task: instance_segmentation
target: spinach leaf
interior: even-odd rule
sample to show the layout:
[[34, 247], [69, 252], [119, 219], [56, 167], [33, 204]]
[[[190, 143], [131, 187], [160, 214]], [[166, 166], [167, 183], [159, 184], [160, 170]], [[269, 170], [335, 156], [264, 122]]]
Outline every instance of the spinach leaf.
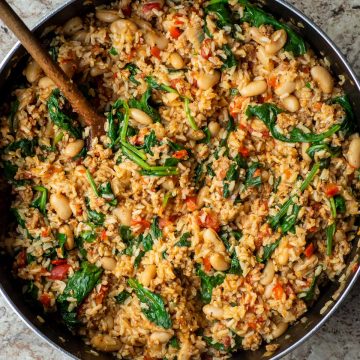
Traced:
[[75, 237], [75, 242], [80, 254], [80, 258], [85, 259], [87, 258], [87, 252], [84, 247], [84, 240], [80, 235], [79, 237]]
[[19, 209], [13, 208], [10, 209], [10, 210], [12, 214], [15, 218], [17, 223], [24, 229], [26, 229], [26, 225], [25, 221], [21, 216], [18, 210]]
[[310, 287], [307, 291], [302, 292], [297, 296], [307, 302], [314, 300], [315, 292], [317, 281], [322, 271], [322, 267], [320, 264], [315, 270], [314, 278], [312, 280]]
[[175, 244], [175, 246], [182, 247], [189, 247], [191, 246], [191, 242], [188, 240], [191, 236], [191, 233], [189, 232], [185, 232], [187, 233], [182, 234], [179, 241]]
[[331, 101], [330, 99], [330, 104], [338, 104], [343, 107], [343, 109], [345, 112], [345, 118], [343, 121], [341, 130], [346, 134], [344, 135], [350, 135], [350, 134], [355, 132], [356, 130], [356, 126], [355, 115], [351, 104], [348, 96], [347, 95], [343, 95], [332, 99]]
[[229, 188], [230, 182], [235, 181], [237, 181], [239, 178], [239, 170], [240, 170], [236, 162], [235, 162], [230, 165], [230, 166], [223, 181], [223, 197], [226, 198], [230, 197], [231, 193]]
[[157, 325], [167, 329], [171, 328], [172, 324], [171, 318], [169, 314], [166, 310], [164, 302], [160, 295], [152, 292], [145, 288], [135, 279], [129, 279], [128, 281], [129, 287], [133, 288], [138, 298], [141, 303], [146, 305], [146, 308], [143, 306], [142, 311], [149, 321], [153, 322]]
[[224, 51], [225, 55], [221, 69], [223, 71], [231, 68], [237, 66], [238, 63], [234, 55], [231, 50], [230, 46], [227, 44], [223, 46], [222, 50]]
[[186, 116], [189, 124], [192, 129], [196, 131], [197, 130], [199, 129], [197, 125], [194, 117], [192, 116], [190, 108], [190, 102], [189, 98], [184, 98], [184, 107]]
[[244, 185], [247, 187], [253, 186], [257, 186], [261, 185], [261, 175], [253, 177], [256, 170], [262, 167], [262, 165], [261, 164], [256, 162], [250, 165], [247, 171], [245, 180]]
[[199, 266], [196, 271], [196, 275], [200, 277], [201, 283], [200, 293], [202, 301], [207, 304], [211, 302], [212, 292], [215, 287], [223, 283], [224, 279], [225, 279], [225, 275], [220, 274], [212, 276], [207, 275]]
[[333, 199], [334, 199], [335, 205], [335, 207], [338, 213], [345, 213], [346, 211], [346, 203], [344, 198], [340, 195], [336, 195]]
[[168, 345], [178, 350], [180, 349], [180, 343], [178, 338], [174, 336], [175, 337], [173, 337], [169, 340]]
[[294, 56], [299, 56], [305, 54], [307, 50], [307, 46], [305, 42], [291, 27], [286, 24], [282, 23], [277, 20], [271, 15], [265, 12], [265, 11], [254, 5], [250, 4], [248, 0], [239, 0], [239, 2], [245, 7], [244, 14], [241, 21], [245, 22], [249, 22], [252, 26], [259, 27], [265, 24], [272, 25], [276, 30], [283, 29], [287, 32], [287, 42], [284, 48], [287, 51], [293, 52]]
[[128, 291], [124, 290], [114, 297], [116, 302], [116, 303], [121, 304], [123, 304], [131, 295]]
[[273, 104], [268, 103], [264, 103], [264, 104], [252, 106], [248, 106], [246, 113], [247, 117], [255, 116], [259, 118], [268, 128], [274, 138], [280, 141], [293, 143], [297, 142], [318, 143], [331, 136], [337, 132], [344, 129], [348, 127], [346, 118], [341, 124], [335, 124], [329, 127], [329, 129], [324, 132], [318, 134], [310, 132], [306, 133], [302, 130], [298, 128], [293, 128], [289, 133], [289, 137], [283, 134], [276, 128], [277, 115], [284, 111]]
[[282, 233], [285, 234], [289, 231], [295, 233], [295, 226], [299, 212], [301, 208], [299, 205], [295, 204], [293, 204], [292, 209], [290, 214], [286, 214], [286, 215], [282, 220], [280, 225]]
[[96, 240], [97, 236], [95, 232], [91, 230], [86, 230], [80, 233], [80, 238], [81, 236], [82, 240], [88, 243], [92, 243]]
[[267, 261], [271, 256], [274, 251], [278, 246], [281, 240], [281, 237], [273, 243], [271, 244], [265, 245], [263, 248], [263, 254], [262, 258], [257, 257], [257, 261], [261, 263], [266, 263]]
[[230, 235], [234, 236], [234, 237], [238, 242], [242, 236], [242, 235], [241, 231], [233, 231], [229, 232], [225, 230], [222, 230], [219, 235], [225, 246], [225, 247], [230, 254], [231, 261], [230, 262], [230, 267], [227, 271], [227, 273], [232, 274], [241, 275], [242, 273], [242, 269], [235, 250], [234, 249], [231, 253], [230, 250], [231, 246], [229, 241], [230, 239]]
[[160, 228], [159, 227], [159, 217], [155, 216], [157, 217], [154, 217], [153, 221], [150, 228], [150, 232], [151, 236], [155, 239], [158, 239], [162, 237], [162, 232]]
[[123, 242], [127, 244], [131, 242], [134, 238], [134, 236], [132, 233], [130, 226], [121, 225], [119, 228], [119, 233], [121, 238]]
[[[145, 152], [151, 155], [155, 155], [154, 154], [151, 149], [152, 147], [157, 145], [159, 143], [156, 137], [154, 130], [153, 130], [149, 133], [151, 134], [146, 135], [144, 139], [144, 145], [140, 148], [144, 149]], [[168, 166], [172, 166], [174, 165], [170, 165]], [[175, 167], [177, 165], [176, 163]], [[167, 165], [166, 163], [165, 165]]]
[[59, 248], [63, 250], [61, 251], [64, 251], [64, 247], [67, 240], [67, 238], [66, 234], [62, 233], [57, 233], [56, 236], [56, 238], [58, 242]]
[[215, 152], [214, 155], [215, 159], [218, 159], [219, 157], [218, 153], [222, 147], [226, 147], [225, 155], [228, 154], [228, 147], [227, 142], [231, 132], [235, 130], [235, 123], [233, 117], [229, 115], [229, 119], [227, 124], [226, 127], [226, 136], [220, 140], [219, 147]]
[[207, 344], [216, 350], [224, 352], [227, 352], [231, 350], [231, 349], [228, 348], [222, 343], [215, 342], [212, 337], [205, 336], [203, 335], [202, 337]]
[[16, 132], [17, 128], [17, 124], [15, 120], [16, 118], [16, 114], [18, 110], [19, 106], [20, 103], [18, 99], [15, 99], [15, 100], [11, 102], [10, 109], [9, 118], [9, 125], [10, 131], [13, 135]]
[[27, 139], [22, 139], [14, 142], [6, 146], [3, 150], [4, 152], [15, 151], [20, 148], [21, 156], [24, 157], [29, 156], [31, 157], [35, 155], [35, 148], [38, 144], [38, 140], [36, 138], [31, 140]]
[[313, 159], [314, 159], [315, 153], [319, 151], [325, 151], [329, 153], [331, 157], [336, 157], [340, 155], [341, 153], [341, 147], [332, 147], [332, 146], [325, 143], [315, 143], [315, 144], [309, 147], [306, 151], [307, 154]]
[[9, 161], [4, 161], [2, 162], [3, 166], [3, 171], [5, 179], [11, 184], [12, 184], [16, 187], [23, 186], [27, 184], [31, 181], [24, 179], [16, 180], [15, 177], [17, 173], [18, 169], [17, 165], [12, 163]]
[[151, 100], [152, 91], [151, 87], [148, 87], [139, 100], [137, 100], [133, 98], [129, 100], [129, 107], [132, 108], [136, 108], [143, 111], [152, 118], [154, 122], [161, 122], [161, 118], [159, 113], [157, 109], [155, 108], [150, 104]]
[[204, 10], [206, 14], [212, 13], [215, 14], [218, 20], [218, 27], [223, 28], [221, 27], [228, 26], [232, 27], [231, 11], [228, 5], [228, 0], [210, 0]]
[[70, 297], [76, 299], [78, 306], [82, 302], [87, 295], [91, 292], [98, 282], [102, 274], [103, 270], [92, 264], [86, 261], [83, 261], [80, 266], [80, 269], [77, 271], [69, 278], [65, 288], [62, 294], [60, 294], [56, 301], [61, 305], [61, 309], [67, 311], [68, 299]]
[[129, 63], [125, 65], [124, 69], [130, 70], [129, 71], [130, 73], [129, 80], [132, 82], [136, 85], [140, 85], [140, 83], [139, 81], [135, 79], [135, 77], [140, 70], [136, 65], [132, 63]]
[[115, 206], [117, 205], [117, 200], [112, 190], [110, 182], [106, 182], [106, 183], [101, 184], [98, 189], [99, 196], [106, 200], [110, 205]]
[[145, 79], [146, 83], [147, 82], [151, 89], [153, 89], [168, 92], [170, 93], [174, 93], [178, 94], [178, 91], [175, 89], [165, 84], [159, 83], [156, 81], [154, 77], [150, 76], [146, 76]]
[[211, 134], [208, 128], [209, 127], [204, 127], [202, 130], [205, 135], [206, 136], [202, 139], [198, 141], [198, 143], [202, 143], [209, 144], [211, 140]]
[[[111, 47], [110, 51], [109, 49], [109, 54], [113, 56], [119, 55], [118, 54], [117, 50], [113, 47]], [[125, 67], [126, 69], [126, 66]]]
[[57, 62], [58, 56], [58, 48], [54, 46], [51, 46], [48, 51], [51, 57], [54, 62]]
[[332, 256], [333, 240], [335, 234], [336, 228], [336, 223], [334, 222], [326, 227], [325, 231], [326, 237], [326, 247], [327, 251], [326, 252], [328, 256]]
[[74, 127], [73, 121], [70, 117], [60, 110], [60, 106], [59, 99], [61, 97], [59, 88], [52, 91], [52, 92], [48, 100], [47, 105], [48, 110], [50, 119], [60, 128], [64, 130], [69, 132], [72, 136], [78, 139], [82, 138], [82, 129], [78, 126]]
[[105, 214], [101, 213], [91, 209], [90, 206], [90, 200], [87, 198], [85, 198], [85, 201], [87, 209], [88, 221], [93, 223], [95, 225], [100, 226], [104, 224], [105, 218]]
[[43, 215], [46, 215], [46, 206], [48, 194], [48, 190], [43, 186], [36, 186], [32, 189], [40, 193], [38, 197], [31, 203], [31, 206], [38, 209]]

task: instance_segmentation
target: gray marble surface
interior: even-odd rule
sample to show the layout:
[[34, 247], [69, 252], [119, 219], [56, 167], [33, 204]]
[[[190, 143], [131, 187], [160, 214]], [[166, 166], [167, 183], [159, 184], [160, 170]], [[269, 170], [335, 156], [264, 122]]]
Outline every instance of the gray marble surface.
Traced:
[[[292, 353], [286, 356], [284, 360], [360, 360], [360, 287], [359, 282], [353, 289], [345, 302], [338, 311], [322, 328], [318, 333]], [[290, 0], [290, 2], [316, 22], [335, 42], [343, 52], [356, 72], [360, 77], [360, 0]], [[48, 345], [23, 324], [0, 296], [0, 360], [11, 360], [43, 359], [64, 360], [68, 358]], [[25, 22], [31, 27], [35, 25], [38, 20], [65, 1], [59, 0], [9, 0], [10, 3]], [[0, 23], [0, 61], [15, 42], [15, 37]]]

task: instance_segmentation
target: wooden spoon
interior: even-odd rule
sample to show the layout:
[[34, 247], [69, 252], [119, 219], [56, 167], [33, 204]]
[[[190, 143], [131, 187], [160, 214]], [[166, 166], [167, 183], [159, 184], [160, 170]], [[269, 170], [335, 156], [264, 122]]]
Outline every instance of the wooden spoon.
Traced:
[[72, 81], [63, 71], [58, 64], [54, 62], [46, 50], [43, 49], [40, 43], [19, 17], [12, 9], [5, 0], [0, 0], [0, 18], [15, 35], [48, 77], [52, 80], [61, 91], [70, 103], [74, 111], [78, 114], [85, 124], [91, 127], [91, 136], [99, 136], [104, 134], [104, 129], [105, 117], [98, 114], [92, 107]]

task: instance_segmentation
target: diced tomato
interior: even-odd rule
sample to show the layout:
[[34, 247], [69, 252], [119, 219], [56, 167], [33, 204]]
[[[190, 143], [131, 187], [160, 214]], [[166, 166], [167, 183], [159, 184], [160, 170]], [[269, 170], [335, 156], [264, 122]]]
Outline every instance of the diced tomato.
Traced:
[[292, 171], [288, 168], [284, 170], [284, 174], [287, 180], [288, 179], [291, 177], [292, 173]]
[[315, 226], [312, 227], [307, 230], [311, 233], [313, 233], [317, 232], [318, 228]]
[[199, 215], [198, 222], [201, 227], [206, 228], [210, 228], [214, 230], [214, 231], [218, 231], [220, 227], [220, 223], [218, 217], [215, 213], [210, 211], [211, 212], [206, 213], [205, 220], [201, 220], [203, 219], [203, 215], [201, 214]]
[[16, 265], [17, 263], [18, 268], [21, 268], [26, 266], [27, 262], [26, 250], [22, 250], [18, 255], [16, 261]]
[[146, 13], [147, 13], [153, 10], [153, 9], [160, 10], [161, 8], [161, 6], [159, 2], [150, 2], [152, 3], [148, 3], [143, 6], [143, 12]]
[[333, 196], [338, 194], [340, 191], [339, 187], [335, 184], [327, 184], [325, 187], [325, 194], [329, 197], [333, 197]]
[[279, 283], [277, 283], [273, 289], [274, 294], [275, 298], [275, 299], [279, 300], [281, 299], [284, 292], [284, 290], [281, 284]]
[[173, 224], [173, 220], [172, 222], [171, 218], [160, 218], [159, 221], [159, 228], [162, 229]]
[[232, 117], [236, 117], [237, 114], [241, 111], [242, 105], [245, 99], [247, 98], [240, 96], [236, 96], [230, 104], [229, 109], [230, 114]]
[[188, 196], [185, 200], [185, 201], [188, 211], [195, 211], [197, 208], [197, 197], [195, 196]]
[[208, 257], [204, 257], [203, 259], [203, 263], [205, 271], [207, 272], [211, 271], [212, 267], [212, 266]]
[[155, 46], [151, 48], [151, 54], [155, 57], [159, 59], [160, 59], [160, 49], [157, 47]]
[[113, 72], [113, 77], [115, 80], [118, 76], [118, 73], [116, 72], [114, 74]]
[[206, 39], [202, 42], [201, 49], [201, 56], [205, 59], [207, 60], [210, 57], [211, 53], [211, 39]]
[[357, 272], [358, 268], [359, 268], [359, 264], [357, 263], [355, 264], [354, 265], [352, 269], [353, 274], [354, 273]]
[[131, 7], [129, 4], [128, 6], [121, 9], [125, 17], [130, 17], [131, 15]]
[[320, 102], [318, 102], [313, 105], [313, 110], [316, 111], [320, 111], [322, 107], [322, 103]]
[[46, 228], [42, 230], [41, 235], [42, 237], [46, 237], [49, 236], [50, 232], [50, 229], [48, 228]]
[[67, 264], [67, 260], [65, 259], [54, 259], [56, 260], [52, 260], [51, 263], [53, 265], [62, 265]]
[[314, 251], [314, 244], [312, 243], [310, 243], [305, 249], [304, 253], [306, 257], [309, 257], [307, 258], [311, 257]]
[[98, 293], [96, 294], [95, 299], [96, 304], [98, 304], [98, 305], [102, 303], [107, 293], [109, 288], [107, 286], [103, 285], [101, 285], [101, 286]]
[[238, 151], [240, 155], [242, 155], [244, 157], [248, 157], [250, 153], [249, 149], [248, 149], [245, 147], [240, 147]]
[[151, 223], [145, 219], [135, 219], [131, 220], [131, 226], [136, 226], [140, 225], [143, 230], [144, 230], [150, 227]]
[[182, 33], [182, 32], [178, 27], [172, 26], [169, 30], [170, 34], [174, 39], [178, 39], [179, 37]]
[[268, 86], [273, 88], [277, 87], [278, 80], [276, 76], [272, 76], [267, 80]]
[[71, 266], [68, 264], [64, 264], [62, 265], [58, 265], [54, 267], [53, 268], [49, 277], [48, 278], [48, 279], [53, 280], [63, 280], [67, 275], [68, 271]]
[[187, 157], [188, 153], [186, 149], [181, 149], [183, 150], [179, 150], [175, 152], [174, 152], [172, 156], [177, 159], [182, 159], [186, 157]]
[[265, 130], [261, 131], [261, 132], [264, 138], [269, 138], [270, 136], [270, 134], [268, 130]]
[[256, 330], [257, 326], [258, 325], [254, 322], [250, 322], [246, 325], [249, 325], [247, 326], [253, 329]]
[[229, 336], [227, 336], [223, 338], [222, 341], [222, 342], [226, 348], [229, 348], [231, 344], [231, 337]]
[[177, 25], [182, 25], [185, 23], [183, 21], [179, 20], [175, 20], [174, 24]]
[[257, 177], [261, 175], [261, 170], [260, 169], [256, 169], [253, 175], [255, 177]]
[[100, 237], [102, 241], [103, 241], [107, 240], [108, 236], [107, 238], [106, 230], [104, 228], [101, 233], [101, 237]]
[[43, 306], [48, 308], [49, 307], [50, 307], [51, 302], [51, 298], [48, 293], [44, 293], [39, 297], [39, 301], [42, 303]]

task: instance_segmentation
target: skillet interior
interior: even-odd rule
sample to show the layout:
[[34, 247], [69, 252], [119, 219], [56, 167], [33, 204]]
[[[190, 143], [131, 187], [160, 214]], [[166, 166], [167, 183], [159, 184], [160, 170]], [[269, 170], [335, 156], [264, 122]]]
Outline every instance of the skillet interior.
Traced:
[[[75, 358], [104, 360], [113, 358], [108, 354], [102, 354], [98, 356], [91, 352], [91, 348], [85, 345], [78, 337], [74, 337], [58, 320], [55, 315], [44, 315], [34, 305], [25, 301], [21, 292], [21, 284], [11, 276], [11, 259], [5, 254], [0, 254], [0, 288], [10, 304], [22, 319], [37, 333], [60, 350]], [[300, 26], [302, 35], [319, 54], [327, 57], [332, 65], [333, 72], [338, 75], [345, 75], [346, 81], [344, 85], [344, 90], [349, 96], [356, 114], [360, 114], [360, 84], [342, 56], [337, 49], [316, 26], [312, 25], [303, 15], [281, 0], [268, 0], [263, 2], [266, 10], [277, 16]], [[360, 268], [356, 272], [352, 272], [346, 281], [346, 285], [340, 294], [337, 302], [330, 305], [324, 314], [320, 316], [320, 309], [328, 302], [339, 287], [337, 282], [330, 284], [323, 288], [320, 297], [316, 303], [305, 316], [308, 320], [304, 323], [300, 322], [293, 326], [281, 337], [275, 342], [281, 345], [275, 353], [264, 356], [265, 350], [264, 346], [255, 352], [241, 352], [234, 355], [233, 359], [241, 359], [252, 360], [261, 358], [274, 360], [279, 358], [296, 347], [319, 328], [323, 323], [336, 309], [360, 274]], [[13, 50], [0, 67], [0, 98], [4, 101], [9, 95], [12, 84], [19, 79], [26, 57], [25, 51], [21, 46]], [[107, 1], [96, 0], [92, 4], [84, 5], [82, 0], [74, 0], [66, 3], [61, 9], [50, 15], [36, 30], [37, 34], [41, 35], [46, 27], [56, 24], [61, 24], [71, 17], [88, 12], [94, 9], [94, 5], [98, 5]], [[0, 195], [3, 200], [0, 204], [0, 211], [2, 215], [0, 219], [0, 234], [3, 238], [6, 234], [9, 222], [10, 192], [9, 186], [0, 179]], [[360, 254], [356, 243], [359, 239], [355, 239], [352, 251], [347, 260], [349, 265]], [[46, 320], [42, 325], [37, 318], [39, 314]], [[357, 117], [358, 124], [360, 128], [360, 118]]]

